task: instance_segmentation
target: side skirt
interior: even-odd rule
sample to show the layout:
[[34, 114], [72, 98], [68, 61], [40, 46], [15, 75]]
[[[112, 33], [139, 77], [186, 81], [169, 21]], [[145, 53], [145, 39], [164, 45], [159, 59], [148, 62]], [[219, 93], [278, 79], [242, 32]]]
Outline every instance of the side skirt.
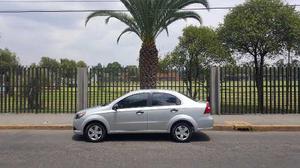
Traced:
[[132, 134], [147, 133], [169, 133], [169, 131], [165, 130], [145, 130], [131, 131], [127, 131], [117, 130], [115, 131], [111, 131], [107, 134]]

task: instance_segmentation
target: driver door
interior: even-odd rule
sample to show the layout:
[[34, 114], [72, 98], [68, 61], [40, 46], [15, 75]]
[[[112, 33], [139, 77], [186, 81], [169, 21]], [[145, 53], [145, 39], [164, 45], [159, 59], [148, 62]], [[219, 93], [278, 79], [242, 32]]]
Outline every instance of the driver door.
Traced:
[[131, 95], [123, 99], [116, 104], [118, 104], [118, 108], [116, 112], [114, 114], [114, 118], [113, 131], [117, 132], [121, 132], [140, 131], [147, 130], [147, 126], [148, 114], [150, 104], [149, 102], [150, 94], [148, 93], [140, 93], [132, 95]]

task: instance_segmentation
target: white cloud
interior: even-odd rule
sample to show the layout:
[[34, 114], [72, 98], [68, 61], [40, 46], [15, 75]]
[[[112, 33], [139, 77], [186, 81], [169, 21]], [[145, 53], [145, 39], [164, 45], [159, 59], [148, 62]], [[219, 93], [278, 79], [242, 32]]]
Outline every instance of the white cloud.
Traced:
[[[84, 60], [89, 65], [95, 65], [99, 63], [106, 64], [110, 62], [117, 61], [124, 65], [133, 64], [137, 64], [138, 55], [141, 43], [135, 34], [125, 34], [118, 45], [115, 40], [126, 26], [115, 20], [111, 20], [110, 24], [104, 25], [104, 18], [96, 18], [90, 21], [86, 28], [84, 22], [88, 13], [43, 13], [41, 14], [0, 14], [0, 48], [6, 47], [17, 53], [22, 63], [28, 65], [34, 62], [38, 62], [42, 56], [47, 56], [58, 59], [63, 58], [68, 58], [78, 60]], [[27, 9], [41, 9], [48, 10], [71, 9], [124, 9], [121, 3], [71, 3], [29, 4], [21, 3], [19, 4], [5, 4], [0, 6], [0, 10]], [[181, 34], [183, 28], [190, 24], [199, 24], [190, 19], [188, 22], [180, 21], [169, 27], [170, 35], [168, 38], [164, 32], [159, 37], [157, 41], [157, 46], [161, 55], [168, 53], [175, 47], [178, 42], [178, 38]], [[213, 10], [209, 11], [198, 11], [202, 17], [204, 25], [215, 27], [221, 23], [228, 10]], [[234, 6], [245, 1], [243, 0], [224, 0], [222, 1], [210, 0], [210, 7], [230, 6]], [[298, 0], [287, 0], [293, 5]]]

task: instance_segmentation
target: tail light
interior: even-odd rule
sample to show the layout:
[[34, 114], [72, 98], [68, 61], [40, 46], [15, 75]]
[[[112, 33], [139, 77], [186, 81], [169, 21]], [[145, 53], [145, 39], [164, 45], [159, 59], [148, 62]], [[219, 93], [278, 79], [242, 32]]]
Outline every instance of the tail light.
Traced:
[[204, 114], [211, 114], [211, 107], [209, 102], [207, 100], [206, 105], [206, 106]]

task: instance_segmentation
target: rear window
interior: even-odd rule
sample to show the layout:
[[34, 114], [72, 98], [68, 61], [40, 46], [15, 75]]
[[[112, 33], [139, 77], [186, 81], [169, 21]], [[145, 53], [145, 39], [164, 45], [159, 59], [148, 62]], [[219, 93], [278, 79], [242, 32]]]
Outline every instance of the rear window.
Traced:
[[152, 106], [165, 106], [176, 105], [180, 105], [181, 103], [181, 102], [176, 96], [166, 93], [153, 93], [152, 96]]

